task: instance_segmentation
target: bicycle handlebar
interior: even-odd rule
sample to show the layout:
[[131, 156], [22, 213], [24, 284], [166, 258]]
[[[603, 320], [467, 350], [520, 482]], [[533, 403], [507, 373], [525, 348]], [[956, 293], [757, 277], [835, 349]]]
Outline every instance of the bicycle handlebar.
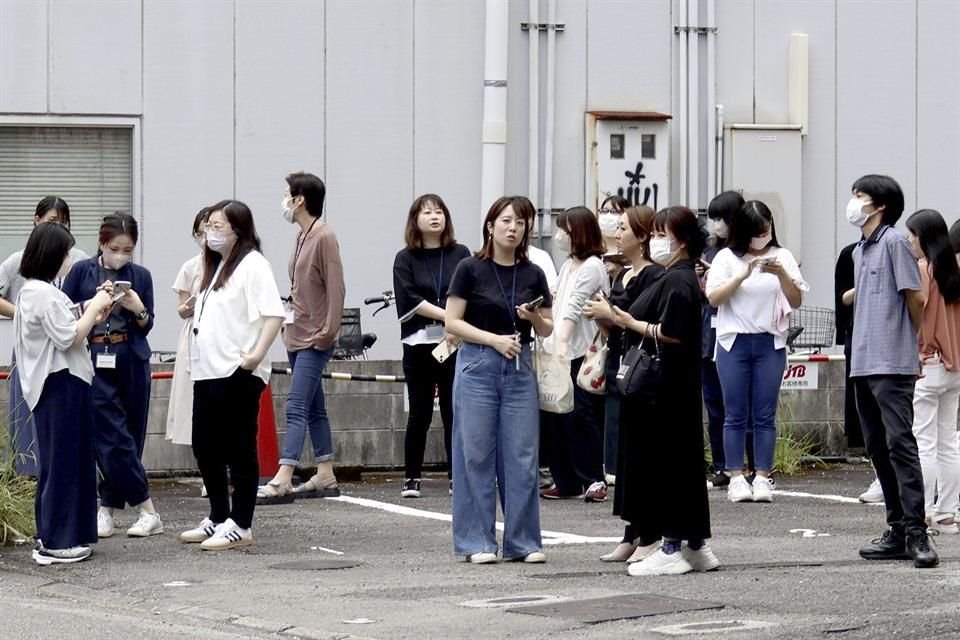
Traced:
[[376, 297], [369, 297], [364, 299], [364, 304], [367, 305], [382, 303], [387, 302], [383, 296], [378, 296]]

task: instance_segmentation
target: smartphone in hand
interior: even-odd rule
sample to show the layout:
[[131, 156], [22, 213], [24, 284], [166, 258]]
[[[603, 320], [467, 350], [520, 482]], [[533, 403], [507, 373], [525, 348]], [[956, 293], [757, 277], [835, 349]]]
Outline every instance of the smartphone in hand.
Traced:
[[530, 311], [532, 311], [538, 308], [543, 304], [545, 300], [543, 295], [541, 295], [527, 303], [526, 303], [525, 307]]

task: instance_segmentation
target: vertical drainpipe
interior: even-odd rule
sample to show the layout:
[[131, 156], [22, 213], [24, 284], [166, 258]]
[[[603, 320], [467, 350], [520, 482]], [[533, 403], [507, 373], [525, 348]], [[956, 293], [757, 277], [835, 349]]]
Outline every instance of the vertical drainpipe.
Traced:
[[486, 0], [484, 79], [483, 104], [481, 188], [480, 219], [484, 218], [487, 210], [496, 199], [504, 195], [507, 95], [508, 40], [509, 34], [509, 11], [508, 0]]

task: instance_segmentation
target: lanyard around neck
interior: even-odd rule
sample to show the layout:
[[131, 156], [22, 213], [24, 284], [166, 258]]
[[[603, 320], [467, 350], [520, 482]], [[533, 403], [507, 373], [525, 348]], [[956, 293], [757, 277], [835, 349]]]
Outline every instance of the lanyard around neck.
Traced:
[[511, 322], [516, 330], [516, 322], [515, 301], [517, 277], [517, 263], [515, 262], [513, 266], [512, 291], [509, 300], [507, 297], [506, 292], [498, 272], [496, 263], [491, 260], [491, 264], [508, 312]]
[[306, 231], [302, 233], [302, 234], [298, 240], [295, 251], [293, 267], [290, 274], [291, 290], [291, 294], [294, 285], [296, 268], [299, 258], [307, 237], [310, 232], [319, 219], [319, 217], [315, 217]]
[[441, 307], [443, 277], [444, 273], [443, 269], [444, 267], [444, 251], [441, 247], [440, 253], [439, 272], [435, 276], [430, 263], [429, 256], [424, 255], [427, 266], [430, 271], [432, 279], [435, 285], [437, 296], [437, 305]]

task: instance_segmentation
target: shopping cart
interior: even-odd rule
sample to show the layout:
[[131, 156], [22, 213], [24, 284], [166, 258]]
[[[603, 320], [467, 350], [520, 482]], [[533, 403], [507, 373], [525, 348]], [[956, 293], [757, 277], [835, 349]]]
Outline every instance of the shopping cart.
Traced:
[[792, 354], [798, 349], [810, 350], [815, 353], [819, 353], [822, 349], [834, 346], [835, 326], [835, 319], [834, 310], [829, 308], [801, 306], [793, 311], [790, 316], [789, 327], [787, 334], [787, 345]]

